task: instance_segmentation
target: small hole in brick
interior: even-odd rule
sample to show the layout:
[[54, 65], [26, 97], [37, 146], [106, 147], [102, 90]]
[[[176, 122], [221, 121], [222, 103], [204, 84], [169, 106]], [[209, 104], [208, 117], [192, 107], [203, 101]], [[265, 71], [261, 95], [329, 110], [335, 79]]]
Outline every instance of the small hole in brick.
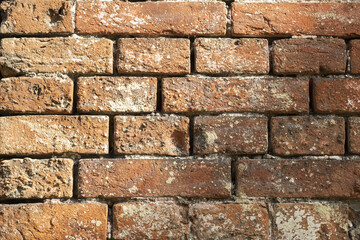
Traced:
[[60, 22], [63, 18], [64, 14], [64, 10], [65, 6], [64, 5], [59, 9], [55, 10], [53, 9], [49, 9], [49, 14], [51, 23], [54, 24]]

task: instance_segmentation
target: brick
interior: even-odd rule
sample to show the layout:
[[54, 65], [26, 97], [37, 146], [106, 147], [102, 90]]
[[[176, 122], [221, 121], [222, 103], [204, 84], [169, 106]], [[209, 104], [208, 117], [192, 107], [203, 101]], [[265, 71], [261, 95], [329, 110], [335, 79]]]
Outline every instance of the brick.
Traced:
[[162, 87], [163, 110], [168, 113], [173, 113], [177, 112], [182, 113], [222, 112], [248, 112], [271, 113], [307, 113], [309, 110], [309, 97], [308, 92], [309, 88], [307, 79], [264, 77], [266, 78], [254, 77], [224, 77], [220, 78], [202, 77], [186, 77], [182, 78], [163, 78]]
[[360, 36], [360, 19], [358, 14], [360, 10], [360, 3], [320, 3], [316, 2], [310, 3], [290, 3], [286, 2], [278, 3], [241, 3], [240, 2], [232, 4], [232, 14], [233, 36], [250, 36], [273, 37], [281, 37], [295, 35], [307, 35], [330, 36], [349, 37]]
[[71, 204], [53, 203], [37, 203], [35, 204], [28, 204], [0, 205], [0, 235], [1, 239], [81, 239], [106, 240], [107, 222], [107, 205], [98, 203], [75, 203]]
[[273, 69], [275, 74], [338, 74], [345, 73], [347, 57], [346, 54], [346, 42], [342, 39], [283, 39], [274, 41], [273, 46]]
[[358, 117], [349, 117], [348, 120], [348, 130], [347, 134], [348, 140], [348, 151], [353, 154], [359, 154], [360, 152], [360, 118]]
[[119, 73], [132, 73], [155, 74], [183, 74], [190, 73], [190, 39], [168, 38], [124, 38], [117, 41], [117, 54], [116, 58], [117, 62], [117, 69]]
[[360, 198], [360, 183], [359, 179], [360, 173], [360, 160], [329, 160], [309, 158], [303, 159], [238, 159], [235, 164], [236, 178], [235, 176], [236, 195], [240, 196], [255, 197], [314, 198]]
[[261, 239], [265, 240], [269, 239], [269, 231], [270, 221], [265, 204], [259, 203], [242, 204], [232, 203], [199, 203], [191, 206], [190, 215], [193, 220], [192, 227], [193, 234], [192, 239]]
[[73, 181], [72, 177], [73, 173], [73, 161], [70, 159], [41, 159], [41, 160], [25, 158], [26, 159], [20, 159], [2, 160], [0, 163], [0, 199], [17, 199], [32, 198], [30, 199], [39, 198], [68, 198], [72, 197], [72, 187]]
[[189, 235], [189, 224], [187, 218], [187, 212], [185, 208], [172, 202], [163, 202], [130, 203], [121, 203], [113, 205], [113, 238], [116, 239], [187, 239]]
[[360, 74], [360, 40], [351, 40], [349, 45], [350, 53], [350, 72], [353, 74]]
[[4, 78], [0, 79], [0, 112], [7, 113], [44, 113], [48, 114], [65, 113], [72, 113], [73, 97], [73, 81], [69, 78], [65, 76], [60, 77], [58, 76], [50, 76], [48, 77], [20, 77]]
[[94, 159], [80, 160], [79, 165], [78, 192], [80, 197], [84, 198], [101, 197], [105, 198], [132, 197], [175, 197], [173, 196], [186, 197], [215, 198], [227, 198], [231, 196], [231, 163], [228, 158], [219, 158], [213, 159], [175, 158], [163, 159], [101, 159], [103, 160]]
[[151, 115], [147, 116], [115, 116], [114, 152], [117, 154], [149, 154], [170, 155], [174, 156], [179, 155], [185, 155], [189, 154], [189, 120], [187, 117], [167, 115], [159, 116], [161, 115]]
[[360, 113], [360, 78], [318, 78], [313, 80], [313, 99], [314, 111], [320, 113], [334, 113], [338, 114], [349, 113]]
[[360, 206], [358, 202], [352, 202], [354, 203], [349, 203], [349, 235], [350, 239], [359, 239], [360, 237]]
[[113, 71], [113, 41], [106, 39], [84, 38], [6, 38], [1, 39], [0, 60], [0, 70], [3, 77], [12, 76], [22, 74], [29, 72], [55, 72], [71, 74], [111, 74]]
[[265, 74], [269, 72], [269, 56], [268, 41], [265, 39], [242, 39], [218, 38], [214, 39], [208, 38], [197, 38], [194, 43], [195, 51], [195, 68], [196, 72], [201, 73], [219, 74], [223, 73], [244, 74]]
[[64, 34], [69, 34], [74, 32], [73, 18], [73, 14], [71, 10], [73, 6], [73, 1], [57, 0], [44, 0], [40, 1], [34, 0], [11, 0], [7, 1], [2, 1], [0, 8], [2, 12], [2, 21], [0, 27], [0, 33], [5, 34], [47, 34], [51, 33]]
[[226, 4], [222, 2], [141, 2], [101, 1], [78, 1], [77, 5], [76, 22], [76, 28], [80, 34], [115, 34], [141, 36], [222, 36], [226, 34]]
[[108, 140], [109, 118], [105, 116], [11, 116], [9, 117], [0, 117], [0, 155], [40, 155], [66, 153], [93, 154], [108, 154]]
[[280, 203], [278, 204], [274, 204], [274, 238], [279, 240], [292, 239], [318, 239], [341, 240], [349, 239], [347, 231], [348, 231], [348, 207], [345, 205], [313, 203]]
[[77, 95], [78, 99], [77, 106], [78, 111], [84, 113], [121, 113], [134, 112], [138, 113], [143, 112], [151, 112], [156, 110], [157, 78], [137, 77], [110, 77], [100, 76], [98, 77], [79, 77], [77, 84]]
[[344, 154], [345, 138], [345, 122], [343, 118], [339, 117], [330, 117], [332, 116], [324, 117], [302, 116], [289, 116], [284, 117], [273, 117], [271, 120], [271, 141], [272, 149], [275, 154], [288, 156], [293, 155], [340, 155]]
[[267, 152], [268, 143], [267, 142], [268, 138], [267, 121], [266, 117], [229, 116], [228, 116], [201, 116], [194, 119], [194, 153], [199, 154], [224, 153], [235, 154], [263, 154]]

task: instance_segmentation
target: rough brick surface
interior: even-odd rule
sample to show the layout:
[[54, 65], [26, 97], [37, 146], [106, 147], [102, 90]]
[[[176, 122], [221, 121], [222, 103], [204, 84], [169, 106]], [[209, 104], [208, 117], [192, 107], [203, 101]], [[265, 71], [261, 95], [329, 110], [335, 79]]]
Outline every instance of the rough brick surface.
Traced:
[[73, 172], [73, 161], [70, 159], [43, 159], [39, 160], [26, 158], [24, 159], [18, 159], [4, 160], [0, 162], [0, 199], [31, 198], [68, 198], [72, 197], [72, 189], [73, 181], [72, 176]]
[[72, 239], [95, 240], [106, 240], [107, 222], [107, 205], [98, 203], [85, 203], [63, 204], [40, 203], [38, 204], [27, 204], [5, 205], [0, 205], [0, 239], [23, 239], [27, 240], [34, 239]]
[[346, 67], [346, 44], [344, 40], [340, 39], [283, 39], [274, 41], [273, 46], [273, 69], [275, 74], [338, 74], [345, 73]]
[[151, 112], [156, 110], [156, 102], [157, 82], [157, 78], [135, 77], [80, 77], [77, 82], [77, 99], [78, 97], [77, 107], [78, 111], [84, 113], [114, 113], [137, 112]]
[[228, 203], [199, 203], [191, 206], [190, 213], [193, 220], [192, 228], [193, 232], [193, 239], [244, 239], [265, 240], [269, 239], [269, 229], [270, 221], [265, 204], [257, 203], [244, 204]]
[[214, 112], [250, 112], [283, 113], [307, 113], [309, 109], [309, 98], [308, 93], [309, 87], [307, 79], [284, 78], [275, 78], [269, 77], [263, 78], [249, 77], [237, 78], [233, 77], [223, 78], [197, 77], [189, 77], [185, 78], [167, 78], [163, 79], [162, 88], [163, 110], [166, 112], [182, 112], [191, 113]]
[[348, 208], [344, 205], [313, 203], [310, 204], [306, 203], [282, 203], [274, 205], [274, 233], [275, 239], [281, 240], [290, 239], [298, 240], [303, 239], [317, 239], [340, 240], [344, 240], [349, 239], [347, 234], [348, 226]]
[[56, 153], [101, 154], [108, 154], [108, 139], [109, 119], [105, 116], [12, 116], [10, 117], [0, 117], [0, 155], [36, 155]]
[[172, 155], [174, 156], [179, 155], [187, 155], [189, 152], [189, 120], [187, 117], [167, 115], [161, 116], [155, 116], [152, 115], [148, 116], [116, 116], [115, 119], [114, 150], [116, 154], [149, 154]]
[[186, 159], [105, 159], [100, 160], [96, 159], [80, 160], [79, 167], [79, 171], [78, 188], [80, 197], [102, 197], [106, 198], [129, 197], [150, 197], [171, 196], [190, 197], [213, 198], [226, 198], [231, 196], [231, 164], [229, 159], [222, 158], [212, 159], [198, 159], [188, 158]]
[[113, 72], [113, 41], [106, 39], [84, 38], [5, 38], [1, 39], [0, 60], [0, 70], [3, 77], [12, 76], [29, 72], [56, 72], [72, 74], [109, 74]]
[[141, 36], [145, 35], [158, 36], [163, 36], [167, 35], [176, 36], [198, 35], [203, 36], [218, 36], [225, 35], [226, 31], [226, 5], [222, 2], [143, 2], [99, 1], [78, 1], [76, 19], [76, 27], [79, 33], [84, 34], [113, 34], [134, 35]]
[[238, 154], [261, 154], [266, 153], [268, 144], [267, 117], [261, 117], [231, 116], [201, 116], [194, 119], [194, 153], [199, 154], [221, 153]]
[[290, 3], [286, 2], [280, 3], [242, 3], [233, 3], [232, 8], [233, 35], [238, 36], [280, 36], [303, 35], [336, 36], [345, 37], [356, 36], [360, 36], [360, 19], [358, 16], [360, 9], [359, 3], [304, 3]]
[[349, 45], [350, 51], [350, 72], [353, 74], [360, 74], [360, 40], [352, 40]]
[[73, 6], [73, 2], [64, 0], [44, 0], [40, 1], [36, 0], [12, 0], [8, 1], [2, 1], [0, 8], [2, 12], [2, 21], [0, 27], [0, 33], [5, 34], [41, 34], [56, 33], [63, 34], [72, 33], [74, 29], [73, 22], [73, 14], [71, 10]]
[[282, 155], [340, 155], [345, 153], [345, 122], [343, 118], [330, 116], [326, 117], [300, 116], [295, 116], [293, 117], [275, 117], [271, 119], [271, 141], [272, 149], [275, 154]]
[[236, 173], [236, 193], [238, 196], [259, 197], [281, 197], [304, 198], [360, 198], [360, 183], [359, 179], [360, 173], [360, 160], [341, 160], [307, 159], [298, 159], [294, 160], [288, 159], [264, 159], [260, 160], [252, 159], [238, 159], [235, 165]]
[[172, 202], [156, 202], [154, 203], [121, 203], [113, 205], [113, 220], [114, 218], [113, 235], [114, 239], [182, 239], [187, 239], [189, 234], [189, 226], [187, 216], [187, 212], [185, 208]]
[[155, 74], [183, 74], [190, 73], [190, 39], [168, 38], [125, 38], [123, 39], [119, 39], [117, 43], [117, 69], [119, 73], [132, 73]]
[[269, 72], [269, 56], [268, 41], [265, 39], [242, 39], [218, 38], [214, 39], [208, 38], [197, 38], [194, 43], [195, 49], [195, 68], [196, 72], [201, 73], [221, 74], [222, 73], [247, 74], [265, 74]]
[[73, 81], [67, 77], [49, 76], [51, 77], [20, 77], [4, 78], [0, 79], [0, 112], [7, 113], [47, 113], [45, 114], [54, 113], [72, 113], [73, 95]]
[[347, 134], [348, 140], [348, 149], [350, 153], [355, 154], [360, 154], [360, 118], [358, 117], [350, 117], [348, 120], [348, 130]]

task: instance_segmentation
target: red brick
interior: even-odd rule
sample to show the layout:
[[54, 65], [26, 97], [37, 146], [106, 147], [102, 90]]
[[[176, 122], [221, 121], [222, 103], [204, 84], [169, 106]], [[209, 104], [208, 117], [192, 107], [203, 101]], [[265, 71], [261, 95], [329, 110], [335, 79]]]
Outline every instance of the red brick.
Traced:
[[175, 159], [101, 159], [103, 160], [94, 159], [80, 160], [79, 165], [79, 172], [78, 185], [79, 197], [84, 198], [102, 197], [106, 198], [131, 197], [175, 197], [173, 196], [186, 197], [217, 198], [227, 198], [231, 196], [231, 164], [229, 159], [222, 158], [210, 159], [177, 158]]
[[218, 38], [214, 39], [208, 38], [197, 38], [194, 43], [195, 51], [195, 68], [196, 72], [203, 73], [219, 74], [222, 73], [251, 74], [265, 74], [269, 72], [269, 56], [268, 41], [265, 39], [242, 39]]
[[214, 78], [208, 77], [189, 77], [185, 78], [164, 78], [162, 83], [163, 111], [170, 113], [178, 112], [185, 113], [220, 112], [248, 112], [271, 113], [307, 113], [309, 110], [309, 97], [308, 92], [309, 88], [307, 79], [264, 77], [266, 78], [254, 77], [243, 77], [239, 78], [233, 77]]
[[360, 7], [359, 3], [304, 3], [290, 3], [286, 2], [278, 3], [242, 3], [233, 3], [232, 8], [233, 35], [238, 36], [251, 36], [274, 37], [297, 35], [339, 36], [342, 37], [360, 36], [360, 20], [359, 15]]
[[360, 154], [360, 117], [350, 117], [348, 120], [348, 131], [347, 135], [348, 139], [348, 149], [350, 153], [355, 154]]
[[201, 116], [194, 119], [194, 153], [199, 154], [223, 153], [236, 154], [263, 154], [267, 152], [268, 141], [267, 118], [265, 117], [230, 116]]
[[159, 116], [149, 115], [151, 116], [116, 116], [115, 119], [114, 150], [116, 154], [149, 154], [170, 155], [174, 156], [179, 155], [185, 155], [189, 154], [189, 120], [187, 117], [167, 115]]
[[267, 210], [265, 204], [259, 203], [242, 204], [234, 203], [202, 203], [191, 205], [190, 215], [193, 220], [192, 227], [193, 232], [192, 239], [261, 239], [265, 240], [269, 239], [270, 234], [269, 231], [270, 222]]
[[77, 82], [77, 95], [78, 99], [77, 106], [78, 111], [84, 113], [115, 113], [138, 112], [151, 112], [156, 110], [156, 102], [157, 82], [157, 78], [135, 77], [107, 77], [103, 76], [101, 77], [80, 77]]
[[117, 69], [119, 73], [132, 73], [155, 74], [183, 74], [190, 73], [190, 39], [168, 38], [124, 38], [117, 41]]
[[189, 235], [189, 224], [187, 218], [187, 212], [185, 208], [173, 202], [155, 202], [143, 203], [121, 203], [113, 205], [113, 238], [118, 239], [188, 239]]
[[273, 69], [275, 74], [338, 74], [345, 73], [346, 67], [346, 44], [344, 40], [340, 39], [283, 39], [274, 41], [273, 46]]
[[271, 143], [273, 152], [278, 155], [283, 155], [287, 156], [292, 155], [339, 155], [344, 154], [345, 138], [345, 122], [343, 118], [339, 117], [331, 117], [295, 116], [284, 117], [273, 117], [271, 120]]
[[15, 240], [20, 239], [68, 239], [101, 240], [106, 240], [107, 224], [107, 205], [98, 203], [76, 203], [72, 204], [48, 203], [39, 203], [35, 204], [26, 204], [0, 205], [0, 224], [1, 228], [0, 239], [11, 239]]
[[221, 36], [226, 34], [226, 5], [222, 2], [133, 2], [111, 1], [78, 1], [76, 17], [76, 27], [79, 33], [84, 34], [116, 34], [142, 36], [163, 36], [167, 35], [176, 36]]
[[360, 74], [360, 40], [351, 40], [349, 45], [350, 51], [350, 72], [353, 74]]

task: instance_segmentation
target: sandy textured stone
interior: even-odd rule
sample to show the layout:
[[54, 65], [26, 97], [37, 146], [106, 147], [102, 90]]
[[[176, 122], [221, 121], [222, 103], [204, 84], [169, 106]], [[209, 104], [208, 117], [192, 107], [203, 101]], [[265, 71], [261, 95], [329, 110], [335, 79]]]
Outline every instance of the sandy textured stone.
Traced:
[[273, 117], [271, 120], [271, 141], [272, 149], [275, 154], [291, 156], [292, 155], [342, 155], [345, 151], [345, 122], [343, 117], [334, 117], [330, 116], [324, 117], [302, 116], [291, 116], [289, 117]]
[[185, 197], [216, 198], [227, 198], [231, 196], [231, 164], [230, 159], [217, 157], [216, 159], [173, 158], [163, 159], [94, 159], [80, 160], [79, 165], [78, 192], [80, 197], [84, 198], [97, 197], [111, 198], [126, 197], [172, 197], [176, 196]]
[[183, 240], [188, 239], [189, 233], [189, 226], [187, 216], [187, 212], [185, 208], [173, 202], [165, 202], [143, 203], [121, 203], [113, 205], [113, 238], [116, 239], [175, 239]]
[[278, 204], [274, 204], [274, 235], [276, 240], [285, 240], [289, 239], [298, 240], [308, 239], [331, 240], [348, 240], [348, 208], [346, 205], [313, 203], [280, 203]]
[[157, 36], [165, 36], [169, 35], [174, 36], [200, 36], [221, 36], [226, 34], [226, 4], [222, 2], [134, 2], [112, 1], [98, 1], [78, 1], [77, 5], [76, 22], [76, 27], [80, 34], [117, 34], [142, 36], [146, 35]]
[[156, 116], [150, 115], [148, 116], [116, 116], [115, 119], [114, 150], [116, 154], [149, 154], [172, 155], [174, 156], [179, 155], [185, 155], [189, 154], [189, 118], [180, 116], [170, 115]]
[[263, 117], [230, 116], [229, 116], [201, 116], [195, 117], [194, 124], [194, 153], [199, 154], [223, 153], [236, 154], [263, 154], [267, 152], [268, 141], [267, 118]]
[[124, 38], [117, 41], [117, 69], [119, 73], [133, 73], [156, 74], [183, 74], [190, 73], [190, 39], [170, 38]]
[[350, 51], [350, 72], [353, 74], [360, 74], [360, 40], [351, 40], [349, 45]]
[[60, 77], [56, 76], [47, 76], [43, 77], [39, 76], [37, 77], [20, 77], [4, 78], [0, 79], [0, 112], [9, 113], [44, 113], [48, 114], [61, 113], [72, 113], [73, 97], [73, 81], [69, 78], [65, 76]]
[[316, 2], [310, 3], [290, 3], [286, 2], [278, 3], [262, 3], [238, 2], [232, 4], [232, 13], [233, 35], [238, 36], [251, 36], [274, 37], [297, 35], [337, 36], [342, 37], [360, 36], [360, 20], [359, 15], [360, 7], [360, 3], [335, 3], [337, 2], [327, 3]]
[[73, 6], [73, 1], [57, 0], [11, 0], [9, 1], [2, 1], [0, 8], [2, 15], [2, 21], [0, 27], [0, 33], [5, 34], [48, 34], [50, 33], [67, 34], [74, 32], [73, 18], [73, 14], [71, 10]]
[[72, 74], [111, 74], [113, 71], [113, 42], [108, 39], [84, 38], [5, 38], [1, 39], [0, 58], [0, 70], [3, 77], [12, 76], [29, 72], [56, 72]]
[[79, 77], [77, 83], [77, 98], [78, 96], [77, 108], [79, 112], [94, 113], [114, 113], [137, 112], [151, 112], [156, 110], [157, 78], [135, 77]]
[[273, 46], [273, 69], [275, 74], [338, 74], [345, 73], [347, 57], [346, 54], [346, 42], [342, 39], [283, 39], [274, 41]]
[[197, 38], [194, 43], [195, 51], [195, 68], [196, 72], [201, 73], [221, 74], [222, 73], [245, 74], [265, 74], [269, 72], [269, 54], [268, 41], [265, 39], [257, 39], [253, 38], [243, 39], [217, 38]]
[[0, 117], [0, 155], [32, 155], [68, 153], [91, 154], [108, 154], [108, 140], [109, 118], [106, 116], [11, 116], [9, 117]]
[[348, 149], [350, 153], [355, 154], [360, 154], [360, 117], [349, 117], [348, 120], [348, 130], [347, 134], [348, 140]]
[[259, 203], [246, 204], [228, 203], [218, 203], [201, 203], [192, 205], [190, 211], [191, 218], [193, 219], [192, 230], [193, 230], [192, 239], [241, 239], [264, 240], [269, 239], [269, 229], [270, 221], [265, 204]]
[[163, 110], [169, 113], [182, 112], [191, 113], [214, 112], [232, 112], [287, 113], [307, 113], [309, 110], [309, 97], [308, 93], [309, 89], [309, 83], [307, 79], [289, 78], [279, 78], [267, 77], [263, 78], [257, 77], [243, 77], [239, 78], [233, 77], [222, 77], [217, 78], [205, 77], [192, 77], [183, 78], [164, 78], [162, 84]]
[[30, 204], [0, 205], [0, 239], [23, 240], [31, 240], [36, 239], [40, 240], [57, 239], [66, 239], [73, 240], [77, 239], [88, 240], [106, 240], [107, 222], [107, 205], [98, 203], [78, 203], [70, 204], [52, 203], [39, 203], [35, 204]]
[[24, 159], [13, 159], [0, 161], [0, 199], [31, 198], [68, 198], [72, 197], [72, 187], [73, 181], [72, 177], [73, 163], [72, 159], [43, 159], [39, 160], [26, 158]]

